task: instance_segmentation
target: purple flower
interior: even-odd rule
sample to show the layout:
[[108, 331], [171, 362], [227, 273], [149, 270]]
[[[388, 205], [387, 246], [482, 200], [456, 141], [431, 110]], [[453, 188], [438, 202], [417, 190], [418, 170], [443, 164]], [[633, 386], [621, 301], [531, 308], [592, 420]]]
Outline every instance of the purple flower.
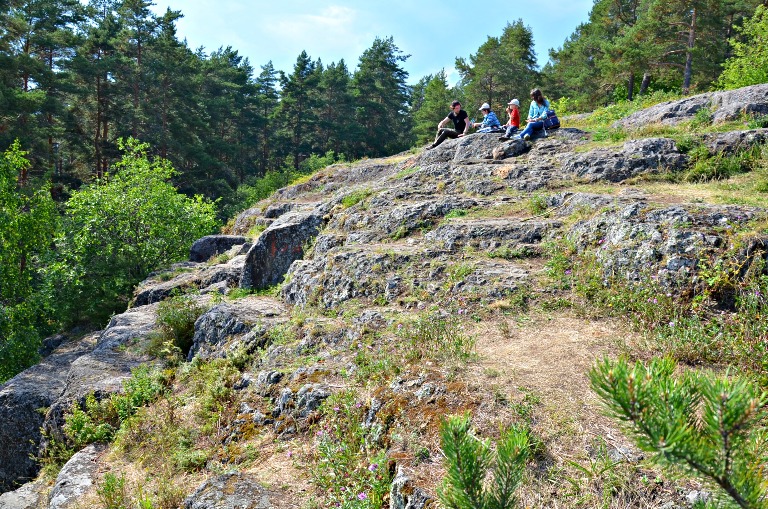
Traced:
[[362, 501], [362, 500], [366, 500], [368, 497], [366, 493], [364, 492], [362, 492], [357, 495], [357, 497], [358, 499]]
[[368, 470], [372, 472], [376, 470], [378, 467], [379, 466], [375, 463], [369, 465]]
[[565, 275], [570, 275], [572, 271], [570, 269], [566, 269], [568, 270], [565, 270]]
[[341, 409], [337, 406], [333, 407], [333, 409], [335, 412], [339, 412], [340, 410]]
[[356, 408], [359, 408], [363, 405], [359, 402], [358, 401], [355, 405]]

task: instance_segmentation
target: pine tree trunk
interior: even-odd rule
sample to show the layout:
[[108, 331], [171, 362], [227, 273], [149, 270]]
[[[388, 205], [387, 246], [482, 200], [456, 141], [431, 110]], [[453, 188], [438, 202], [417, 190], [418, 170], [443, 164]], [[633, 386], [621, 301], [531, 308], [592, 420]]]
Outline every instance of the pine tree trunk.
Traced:
[[646, 72], [645, 74], [644, 72], [643, 78], [641, 82], [639, 93], [639, 95], [644, 95], [647, 91], [649, 87], [651, 79], [650, 74]]
[[633, 72], [631, 72], [629, 77], [628, 80], [627, 86], [628, 90], [627, 100], [629, 101], [633, 101], [634, 91], [634, 81], [635, 77]]
[[693, 50], [695, 43], [696, 15], [696, 9], [695, 6], [692, 10], [692, 14], [691, 23], [688, 36], [688, 42], [686, 56], [686, 61], [684, 75], [683, 93], [688, 95], [690, 87], [692, 70]]

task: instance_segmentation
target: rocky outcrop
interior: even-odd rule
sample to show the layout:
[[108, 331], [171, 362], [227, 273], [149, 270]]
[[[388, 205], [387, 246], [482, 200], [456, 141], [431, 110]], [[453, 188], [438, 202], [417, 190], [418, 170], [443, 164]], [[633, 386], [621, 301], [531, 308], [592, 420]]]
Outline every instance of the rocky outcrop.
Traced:
[[44, 422], [44, 414], [39, 411], [49, 407], [57, 401], [67, 385], [67, 374], [73, 362], [93, 348], [96, 336], [92, 335], [79, 340], [68, 343], [60, 347], [39, 364], [21, 373], [0, 387], [0, 445], [0, 492], [10, 491], [22, 483], [32, 480], [37, 474], [39, 467], [35, 459], [42, 438], [40, 430]]
[[248, 289], [262, 289], [279, 283], [294, 261], [303, 257], [305, 245], [319, 233], [322, 222], [322, 215], [316, 212], [298, 213], [291, 212], [282, 216], [268, 227], [259, 237], [247, 254], [240, 282], [240, 287]]
[[0, 494], [0, 508], [7, 509], [39, 509], [44, 506], [45, 492], [47, 488], [45, 482], [40, 480], [28, 483], [15, 490]]
[[572, 154], [562, 158], [563, 170], [566, 172], [589, 181], [599, 181], [620, 182], [641, 174], [679, 171], [686, 167], [689, 158], [678, 150], [673, 140], [661, 138], [649, 138], [645, 139], [627, 141], [620, 150], [612, 149], [598, 149], [579, 154]]
[[219, 357], [225, 357], [234, 350], [241, 347], [250, 352], [267, 344], [268, 340], [267, 332], [276, 324], [285, 321], [286, 307], [274, 299], [266, 297], [248, 297], [229, 303], [223, 303], [215, 306], [198, 318], [195, 324], [195, 332], [193, 338], [193, 344], [188, 354], [189, 361], [196, 355], [204, 359]]
[[215, 256], [226, 252], [234, 246], [247, 244], [248, 240], [246, 237], [233, 235], [209, 235], [195, 241], [190, 248], [190, 261], [195, 262], [204, 262]]
[[280, 498], [278, 494], [268, 491], [253, 477], [243, 473], [228, 473], [208, 480], [196, 489], [184, 502], [184, 509], [276, 509], [277, 505], [273, 505], [272, 500]]
[[97, 460], [105, 448], [105, 444], [91, 444], [72, 456], [59, 473], [50, 494], [48, 509], [67, 509], [79, 507], [80, 498], [95, 484], [95, 480], [98, 470]]
[[748, 207], [698, 206], [680, 206], [657, 208], [641, 202], [613, 208], [575, 226], [569, 236], [581, 250], [594, 249], [598, 260], [602, 266], [606, 278], [617, 277], [631, 281], [641, 281], [650, 277], [669, 290], [678, 290], [692, 287], [696, 282], [696, 270], [700, 261], [709, 255], [721, 252], [727, 242], [724, 235], [754, 218], [757, 211]]
[[705, 93], [674, 101], [667, 102], [655, 105], [630, 115], [614, 123], [614, 127], [621, 127], [631, 129], [654, 123], [675, 124], [692, 119], [701, 110], [708, 110], [710, 118], [713, 122], [719, 122], [737, 119], [744, 115], [768, 115], [768, 84], [759, 84], [735, 90]]
[[406, 475], [401, 467], [398, 467], [397, 474], [393, 480], [390, 492], [390, 509], [424, 509], [437, 507], [435, 501], [431, 496], [414, 484], [414, 482]]
[[[214, 293], [227, 294], [231, 288], [237, 287], [241, 278], [246, 257], [242, 255], [236, 255], [222, 263], [211, 265], [197, 264], [193, 266], [185, 265], [177, 272], [173, 270], [161, 272], [148, 278], [137, 287], [132, 305], [136, 307], [157, 303], [175, 294], [182, 294], [197, 289], [201, 294]], [[161, 280], [166, 278], [171, 278], [166, 281]], [[238, 250], [239, 246], [233, 249]]]

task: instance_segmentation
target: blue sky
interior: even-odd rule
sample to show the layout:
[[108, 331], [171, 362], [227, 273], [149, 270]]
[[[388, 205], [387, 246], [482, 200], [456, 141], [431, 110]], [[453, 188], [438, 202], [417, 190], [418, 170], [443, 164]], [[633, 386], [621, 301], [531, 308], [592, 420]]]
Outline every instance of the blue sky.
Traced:
[[454, 68], [455, 57], [468, 58], [490, 36], [499, 36], [507, 23], [520, 19], [532, 30], [539, 66], [547, 62], [549, 49], [560, 47], [579, 24], [587, 20], [594, 0], [541, 0], [524, 2], [487, 0], [459, 2], [454, 0], [388, 0], [384, 2], [340, 0], [274, 0], [270, 1], [220, 0], [214, 3], [207, 0], [155, 0], [154, 12], [161, 13], [168, 7], [182, 11], [184, 17], [177, 23], [179, 39], [185, 38], [193, 50], [203, 46], [208, 54], [220, 47], [231, 46], [248, 59], [258, 74], [261, 66], [271, 59], [276, 69], [290, 72], [300, 52], [304, 50], [315, 60], [319, 58], [326, 64], [344, 59], [351, 72], [356, 67], [361, 52], [370, 47], [375, 37], [393, 36], [395, 44], [406, 54], [411, 55], [402, 67], [409, 72], [409, 83], [445, 68], [450, 86], [460, 79]]

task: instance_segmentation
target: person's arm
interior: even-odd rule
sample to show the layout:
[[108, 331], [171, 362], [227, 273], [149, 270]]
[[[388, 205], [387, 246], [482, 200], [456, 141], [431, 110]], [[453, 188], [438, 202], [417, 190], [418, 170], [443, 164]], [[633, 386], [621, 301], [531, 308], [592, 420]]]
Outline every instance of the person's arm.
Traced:
[[440, 122], [438, 124], [437, 128], [440, 129], [444, 127], [447, 123], [451, 121], [450, 118], [451, 117], [446, 117]]
[[468, 115], [465, 119], [465, 128], [463, 132], [458, 135], [460, 137], [467, 135], [469, 132], [470, 128], [474, 127], [471, 125], [469, 116]]

